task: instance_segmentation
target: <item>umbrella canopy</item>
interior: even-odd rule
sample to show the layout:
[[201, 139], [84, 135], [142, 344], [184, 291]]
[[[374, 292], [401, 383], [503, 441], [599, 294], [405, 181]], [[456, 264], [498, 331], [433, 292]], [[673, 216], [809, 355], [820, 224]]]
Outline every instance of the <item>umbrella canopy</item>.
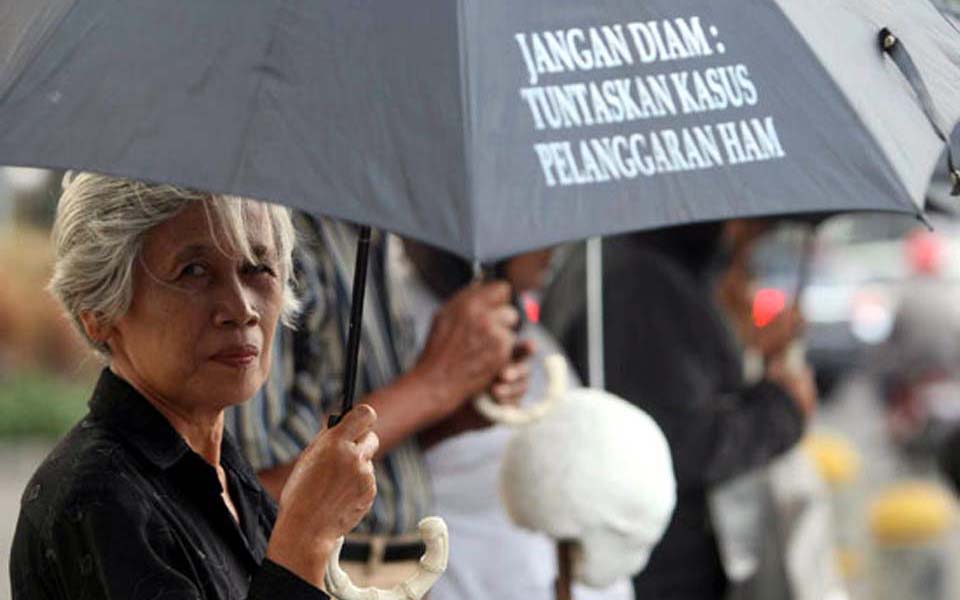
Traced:
[[[927, 0], [592, 0], [418, 0], [414, 1], [148, 0], [0, 0], [0, 164], [78, 168], [260, 198], [409, 235], [469, 257], [488, 260], [569, 239], [704, 220], [744, 216], [848, 210], [917, 211], [934, 164], [960, 114], [960, 35]], [[884, 26], [896, 36], [915, 68], [912, 77], [876, 41]]]

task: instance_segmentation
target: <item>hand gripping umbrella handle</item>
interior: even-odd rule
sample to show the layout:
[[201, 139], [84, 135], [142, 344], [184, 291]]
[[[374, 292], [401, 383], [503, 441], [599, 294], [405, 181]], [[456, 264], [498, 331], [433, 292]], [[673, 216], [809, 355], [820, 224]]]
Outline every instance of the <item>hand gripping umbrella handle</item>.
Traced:
[[447, 568], [449, 549], [448, 529], [444, 521], [438, 517], [427, 517], [419, 522], [419, 531], [426, 548], [425, 554], [421, 557], [416, 573], [407, 580], [388, 590], [376, 588], [357, 588], [340, 566], [339, 557], [343, 542], [343, 537], [338, 540], [327, 566], [324, 578], [325, 587], [328, 594], [340, 600], [421, 600]]
[[519, 426], [535, 422], [547, 414], [567, 392], [568, 384], [567, 362], [561, 354], [554, 354], [547, 357], [544, 361], [548, 383], [546, 396], [543, 400], [533, 405], [526, 407], [505, 406], [497, 403], [487, 393], [475, 398], [474, 406], [478, 412], [493, 423], [505, 424], [513, 426]]

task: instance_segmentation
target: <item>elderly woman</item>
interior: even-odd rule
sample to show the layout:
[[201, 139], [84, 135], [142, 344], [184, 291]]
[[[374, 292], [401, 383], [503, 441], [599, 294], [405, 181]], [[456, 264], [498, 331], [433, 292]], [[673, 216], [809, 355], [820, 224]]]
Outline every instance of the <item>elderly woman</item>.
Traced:
[[286, 209], [257, 202], [83, 173], [66, 182], [55, 225], [56, 263], [51, 289], [107, 364], [90, 401], [90, 412], [65, 438], [40, 467], [25, 491], [10, 562], [13, 598], [219, 599], [224, 598], [328, 598], [319, 588], [335, 539], [352, 529], [373, 502], [375, 487], [371, 458], [379, 443], [372, 429], [377, 416], [369, 406], [358, 406], [339, 426], [317, 436], [295, 468], [277, 508], [223, 430], [223, 409], [250, 399], [268, 376], [272, 340], [279, 318], [290, 323], [298, 305], [289, 285], [295, 236]]

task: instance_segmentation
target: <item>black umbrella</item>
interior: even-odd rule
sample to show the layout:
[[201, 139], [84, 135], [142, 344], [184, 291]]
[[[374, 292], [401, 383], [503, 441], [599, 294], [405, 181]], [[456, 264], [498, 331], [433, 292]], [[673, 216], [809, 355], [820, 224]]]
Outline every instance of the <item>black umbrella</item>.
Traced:
[[[960, 116], [960, 36], [927, 1], [864, 0], [788, 2], [573, 0], [423, 0], [388, 3], [354, 0], [291, 3], [278, 0], [135, 0], [0, 0], [0, 164], [80, 169], [277, 201], [293, 207], [395, 231], [474, 258], [489, 260], [565, 240], [704, 220], [845, 210], [877, 210], [917, 213], [934, 163]], [[357, 254], [354, 318], [360, 316], [366, 253]], [[349, 407], [356, 365], [351, 361], [345, 387]], [[359, 342], [357, 324], [351, 327], [351, 353]]]
[[0, 164], [88, 170], [276, 201], [301, 209], [364, 224], [357, 259], [345, 386], [345, 410], [352, 404], [370, 225], [385, 228], [484, 261], [571, 239], [699, 221], [751, 216], [865, 210], [918, 213], [933, 164], [960, 120], [960, 36], [935, 8], [923, 0], [769, 0], [747, 3], [730, 0], [524, 0], [418, 0], [414, 1], [332, 0], [293, 3], [280, 0], [0, 0]]

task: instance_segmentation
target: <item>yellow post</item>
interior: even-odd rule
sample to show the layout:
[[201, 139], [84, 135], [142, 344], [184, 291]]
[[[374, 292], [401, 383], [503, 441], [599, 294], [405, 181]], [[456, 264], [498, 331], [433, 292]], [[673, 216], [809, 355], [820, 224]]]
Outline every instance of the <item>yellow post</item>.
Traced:
[[946, 534], [955, 522], [955, 507], [953, 497], [940, 486], [929, 482], [911, 481], [897, 484], [878, 495], [870, 504], [868, 516], [873, 543], [873, 554], [871, 564], [872, 598], [878, 600], [912, 598], [921, 598], [933, 600], [947, 600], [949, 567], [946, 552]]
[[863, 563], [862, 541], [863, 535], [856, 516], [860, 505], [857, 484], [861, 469], [861, 460], [859, 452], [846, 438], [836, 434], [821, 432], [813, 432], [804, 439], [803, 447], [811, 457], [821, 476], [829, 487], [834, 520], [836, 524], [836, 548], [838, 571], [848, 583], [857, 578], [862, 571]]

